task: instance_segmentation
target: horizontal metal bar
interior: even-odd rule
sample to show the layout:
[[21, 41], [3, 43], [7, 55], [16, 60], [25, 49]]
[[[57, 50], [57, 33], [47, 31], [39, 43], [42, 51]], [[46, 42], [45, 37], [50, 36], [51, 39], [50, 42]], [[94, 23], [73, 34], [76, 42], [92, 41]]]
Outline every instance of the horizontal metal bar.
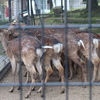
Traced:
[[[24, 26], [14, 26], [15, 29], [21, 28], [25, 29], [24, 28], [28, 29], [35, 28], [42, 28], [42, 26], [40, 25], [26, 25]], [[69, 25], [68, 23], [67, 28], [79, 28], [84, 27], [89, 28], [90, 26], [89, 24], [76, 24], [70, 25], [72, 24]], [[44, 25], [44, 28], [66, 28], [66, 25]], [[99, 29], [100, 25], [100, 24], [91, 24], [91, 28], [92, 27], [95, 27], [93, 28], [98, 27]], [[6, 25], [2, 25], [1, 27], [0, 25], [0, 29], [6, 29], [10, 26]]]
[[67, 85], [70, 86], [91, 86], [89, 85], [95, 86], [99, 86], [100, 84], [100, 83], [92, 83], [86, 82], [88, 83], [76, 82], [63, 83], [57, 82], [53, 82], [55, 83], [51, 82], [53, 83], [49, 82], [47, 83], [20, 83], [22, 84], [16, 83], [0, 83], [0, 86], [21, 86], [19, 85], [24, 86], [32, 86], [30, 85], [35, 86], [44, 86], [42, 85], [49, 86], [63, 86], [61, 85], [65, 86]]

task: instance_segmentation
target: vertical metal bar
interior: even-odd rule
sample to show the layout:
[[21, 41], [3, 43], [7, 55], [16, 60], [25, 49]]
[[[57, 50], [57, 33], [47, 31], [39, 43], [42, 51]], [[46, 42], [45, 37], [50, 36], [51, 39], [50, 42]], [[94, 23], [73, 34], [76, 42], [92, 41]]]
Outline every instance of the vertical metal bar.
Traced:
[[21, 0], [21, 17], [23, 17], [23, 0]]
[[39, 10], [37, 5], [36, 0], [34, 0], [36, 8], [37, 12], [38, 10], [38, 15], [40, 20], [41, 26], [43, 22], [42, 21], [44, 20], [41, 19]]
[[61, 0], [61, 21], [63, 24], [63, 0]]
[[33, 12], [33, 6], [32, 8], [33, 4], [32, 6], [32, 0], [31, 1], [31, 14], [32, 26], [34, 22], [34, 26], [35, 24], [35, 18]]
[[[42, 7], [42, 14], [40, 18], [41, 24], [42, 32], [41, 36], [42, 34], [42, 45], [44, 45], [44, 14], [43, 16], [44, 10], [44, 0], [40, 0], [42, 1], [41, 9]], [[45, 68], [44, 63], [44, 54], [43, 56], [43, 60], [42, 65], [43, 63], [42, 67], [43, 77], [43, 84], [45, 79], [45, 75], [44, 66]], [[45, 89], [46, 91], [45, 87], [46, 88], [45, 84], [44, 84], [43, 85], [43, 92], [42, 90], [43, 94], [42, 93], [43, 97], [43, 100], [47, 99], [46, 98], [46, 96], [45, 93], [46, 95]], [[39, 13], [39, 15], [40, 15], [40, 14]]]
[[[22, 94], [23, 95], [22, 89], [23, 91], [22, 86], [22, 71], [21, 58], [21, 34], [19, 34], [19, 38], [18, 36], [19, 42], [19, 51], [18, 55], [19, 59], [19, 79], [20, 87], [19, 85], [20, 93], [20, 100], [23, 100], [22, 96], [23, 98]], [[20, 28], [20, 24], [18, 24], [19, 28], [18, 32], [20, 33]]]
[[[20, 25], [20, 13], [18, 15], [18, 28], [19, 26], [18, 30], [19, 34], [18, 40], [19, 38], [19, 49], [18, 53], [19, 63], [19, 75], [18, 73], [19, 77], [19, 81], [20, 87], [19, 85], [20, 93], [20, 100], [23, 100], [22, 96], [23, 98], [23, 93], [22, 89], [23, 91], [22, 84], [22, 71], [21, 58], [21, 38]], [[18, 1], [17, 3], [18, 7], [19, 8], [21, 7], [19, 7], [19, 6], [23, 5], [19, 3], [23, 3], [19, 0]], [[17, 11], [20, 12], [20, 10], [21, 9], [17, 9], [19, 10]]]
[[11, 21], [12, 17], [10, 16], [12, 16], [11, 13], [11, 0], [8, 0], [8, 4], [9, 10], [9, 23], [11, 23]]
[[29, 15], [29, 0], [27, 0], [27, 3], [28, 7], [27, 5], [28, 13], [28, 17]]
[[66, 80], [65, 79], [66, 83], [66, 100], [68, 100], [68, 38], [67, 40], [68, 36], [67, 38], [68, 34], [68, 29], [67, 22], [68, 24], [68, 19], [67, 14], [68, 16], [67, 9], [67, 0], [64, 0], [64, 8], [65, 6], [64, 11], [64, 20], [65, 24], [64, 22], [65, 26], [65, 41], [64, 39], [65, 43], [64, 41], [65, 45], [64, 43], [65, 47], [65, 78]]
[[91, 0], [88, 0], [88, 17], [89, 31], [89, 58], [90, 60], [88, 62], [88, 68], [89, 72], [88, 70], [89, 76], [89, 84], [90, 82], [89, 89], [89, 96], [90, 100], [92, 100], [92, 87], [91, 82], [92, 76], [91, 78], [92, 74], [91, 75], [92, 71], [92, 67], [91, 69], [92, 65], [90, 61], [91, 59], [91, 52], [92, 54], [91, 49], [91, 36], [92, 38], [91, 34], [91, 30], [92, 26], [91, 27], [92, 23], [91, 16], [92, 18], [91, 13], [92, 13], [91, 10]]

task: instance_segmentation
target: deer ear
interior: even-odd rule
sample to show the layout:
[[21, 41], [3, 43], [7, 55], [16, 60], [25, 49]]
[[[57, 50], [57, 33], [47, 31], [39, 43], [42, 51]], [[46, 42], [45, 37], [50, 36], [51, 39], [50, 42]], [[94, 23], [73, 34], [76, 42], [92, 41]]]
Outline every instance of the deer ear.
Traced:
[[4, 34], [9, 34], [9, 35], [13, 33], [9, 30], [7, 29], [2, 30], [6, 33]]

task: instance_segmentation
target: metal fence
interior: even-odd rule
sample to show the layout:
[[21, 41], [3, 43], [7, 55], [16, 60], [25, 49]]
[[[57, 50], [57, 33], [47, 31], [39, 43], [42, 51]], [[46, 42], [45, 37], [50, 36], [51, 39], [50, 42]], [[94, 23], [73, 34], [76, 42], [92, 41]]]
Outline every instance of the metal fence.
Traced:
[[[46, 24], [45, 22], [48, 20], [46, 20], [48, 17], [50, 21], [50, 16], [54, 16], [54, 14], [43, 14], [43, 10], [42, 11], [41, 13], [37, 13], [38, 15], [38, 16], [33, 15], [30, 17], [29, 15], [26, 19], [22, 20], [24, 24], [24, 21], [26, 21], [27, 26], [20, 26], [20, 18], [18, 22], [19, 22], [18, 26], [15, 26], [14, 28], [19, 30], [20, 33], [20, 29], [41, 29], [42, 31], [42, 36], [44, 36], [44, 29], [47, 28], [54, 29], [52, 28], [57, 28], [61, 29], [64, 28], [65, 30], [65, 36], [66, 38], [68, 34], [68, 28], [87, 28], [88, 32], [90, 33], [90, 37], [89, 38], [91, 37], [91, 32], [93, 28], [99, 28], [100, 26], [99, 21], [97, 24], [93, 24], [92, 22], [92, 18], [91, 13], [92, 15], [91, 6], [91, 0], [88, 0], [88, 7], [87, 12], [88, 10], [88, 16], [87, 20], [85, 20], [85, 24], [82, 24], [84, 21], [83, 19], [79, 20], [78, 19], [76, 20], [75, 18], [76, 23], [74, 24], [72, 23], [74, 23], [72, 19], [70, 19], [70, 14], [73, 13], [73, 11], [69, 12], [68, 10], [67, 12], [68, 0], [64, 0], [64, 9], [63, 13], [61, 13], [59, 18], [62, 23], [61, 25], [56, 25], [56, 22], [55, 25], [53, 22], [47, 25]], [[25, 100], [25, 98], [23, 96], [23, 91], [25, 86], [31, 86], [29, 85], [36, 86], [43, 86], [43, 95], [42, 99], [40, 96], [40, 99], [46, 100], [50, 100], [50, 97], [49, 99], [46, 97], [47, 93], [51, 92], [53, 91], [46, 90], [46, 87], [49, 86], [65, 86], [65, 95], [62, 96], [65, 96], [64, 100], [72, 100], [70, 99], [69, 98], [70, 93], [69, 88], [69, 86], [84, 86], [88, 87], [88, 93], [85, 95], [89, 95], [88, 96], [87, 100], [96, 100], [94, 99], [93, 98], [93, 86], [99, 86], [100, 84], [100, 83], [94, 82], [92, 84], [91, 80], [92, 70], [91, 66], [91, 62], [88, 61], [88, 73], [89, 81], [87, 83], [81, 82], [70, 82], [68, 79], [68, 49], [67, 42], [68, 42], [66, 39], [65, 58], [66, 59], [65, 66], [65, 81], [64, 83], [58, 82], [49, 82], [45, 83], [45, 82], [42, 83], [38, 82], [33, 84], [31, 83], [24, 83], [23, 80], [21, 61], [20, 64], [20, 71], [19, 75], [20, 79], [20, 83], [9, 83], [11, 82], [5, 83], [0, 83], [0, 87], [5, 87], [16, 86], [20, 86], [20, 91], [19, 100]], [[2, 25], [1, 27], [0, 25], [0, 29], [4, 29], [10, 27], [7, 25]], [[22, 9], [21, 9], [23, 12], [23, 4], [24, 0], [21, 1]], [[86, 99], [80, 98], [76, 97], [77, 100], [84, 100]], [[42, 66], [44, 76], [45, 76], [44, 66]], [[43, 2], [41, 9], [44, 9], [43, 7], [44, 1], [42, 0], [42, 4]], [[10, 14], [9, 21], [10, 23], [11, 21], [11, 14]], [[34, 95], [32, 99], [30, 95], [30, 100], [34, 100]], [[9, 4], [10, 8], [11, 6], [10, 2], [12, 1], [9, 0]], [[39, 25], [36, 24], [37, 21], [39, 21]], [[89, 57], [91, 57], [91, 53], [89, 49], [90, 54]], [[61, 98], [56, 100], [63, 100], [63, 98], [61, 99]], [[11, 13], [11, 9], [9, 9], [9, 14], [10, 12]], [[21, 58], [21, 54], [19, 58], [20, 60]], [[56, 94], [59, 91], [55, 91]], [[51, 100], [54, 100], [54, 98], [51, 98]], [[89, 43], [91, 44], [91, 39]], [[63, 95], [59, 93], [58, 95]], [[15, 97], [14, 100], [17, 100]], [[50, 24], [54, 24], [54, 25], [50, 25]], [[30, 94], [34, 94], [33, 92]], [[11, 95], [9, 92], [9, 96]], [[17, 15], [20, 16], [20, 15], [21, 14]], [[92, 48], [90, 47], [89, 47], [90, 49]], [[20, 53], [22, 52], [20, 51], [19, 51]], [[45, 79], [45, 77], [42, 78]], [[53, 19], [54, 20], [57, 18]], [[36, 25], [31, 25], [34, 24]], [[79, 87], [82, 88], [84, 87]], [[19, 6], [18, 8], [20, 8]], [[83, 22], [81, 21], [83, 20]], [[76, 91], [78, 91], [77, 89]], [[98, 94], [100, 94], [99, 92]], [[80, 22], [77, 22], [78, 21]], [[74, 100], [74, 97], [73, 98]]]

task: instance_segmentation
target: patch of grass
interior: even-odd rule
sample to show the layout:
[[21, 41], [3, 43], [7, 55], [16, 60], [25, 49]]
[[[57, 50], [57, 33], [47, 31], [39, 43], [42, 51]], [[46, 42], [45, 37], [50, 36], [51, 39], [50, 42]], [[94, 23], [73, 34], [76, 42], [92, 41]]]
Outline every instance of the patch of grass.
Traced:
[[6, 20], [2, 21], [4, 20], [0, 20], [0, 25], [3, 25], [8, 23], [10, 21]]
[[[67, 16], [68, 22], [68, 24], [88, 24], [89, 21], [87, 21], [91, 19], [88, 18], [88, 11], [87, 10], [82, 8], [83, 9], [75, 9], [67, 12], [68, 16], [67, 14], [68, 18]], [[48, 25], [53, 24], [53, 25], [56, 24], [61, 24], [62, 23], [63, 24], [61, 20], [61, 16], [57, 17], [55, 16], [51, 16], [49, 17], [45, 17], [44, 20], [45, 21], [44, 24], [46, 25], [50, 24]], [[100, 12], [99, 14], [100, 10], [100, 7], [97, 8], [99, 9], [97, 9], [93, 11], [92, 10], [92, 15], [91, 20], [92, 24], [100, 24]], [[100, 29], [98, 28], [92, 28], [92, 31], [95, 33], [100, 33]], [[47, 13], [49, 14], [53, 14], [53, 11], [49, 12], [51, 13]], [[63, 22], [64, 20], [64, 14], [63, 16]]]
[[95, 33], [100, 33], [100, 28], [92, 28], [92, 32]]

